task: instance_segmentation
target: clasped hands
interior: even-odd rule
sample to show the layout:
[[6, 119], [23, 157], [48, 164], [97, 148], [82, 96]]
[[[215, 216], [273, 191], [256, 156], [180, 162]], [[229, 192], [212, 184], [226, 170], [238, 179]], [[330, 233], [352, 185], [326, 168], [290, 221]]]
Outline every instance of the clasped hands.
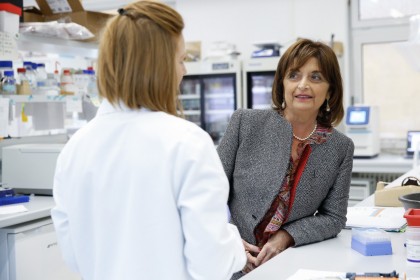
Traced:
[[247, 257], [247, 262], [245, 266], [242, 271], [244, 274], [248, 273], [257, 267], [263, 264], [289, 247], [294, 245], [294, 240], [288, 232], [284, 230], [280, 230], [272, 235], [265, 245], [261, 248], [258, 247], [249, 243], [244, 240], [243, 241]]

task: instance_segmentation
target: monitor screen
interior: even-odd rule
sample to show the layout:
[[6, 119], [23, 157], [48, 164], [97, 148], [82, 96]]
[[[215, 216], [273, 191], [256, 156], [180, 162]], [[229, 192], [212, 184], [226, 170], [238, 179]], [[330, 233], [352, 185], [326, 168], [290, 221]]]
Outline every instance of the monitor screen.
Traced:
[[349, 107], [347, 114], [347, 118], [346, 123], [349, 125], [363, 125], [368, 124], [369, 120], [369, 107]]

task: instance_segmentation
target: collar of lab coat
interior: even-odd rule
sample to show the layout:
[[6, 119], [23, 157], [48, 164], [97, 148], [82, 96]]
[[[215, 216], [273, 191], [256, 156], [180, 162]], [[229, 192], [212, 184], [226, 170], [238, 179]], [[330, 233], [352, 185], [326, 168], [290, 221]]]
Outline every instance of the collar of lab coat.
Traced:
[[110, 103], [107, 99], [103, 99], [103, 100], [98, 110], [97, 116], [101, 115], [114, 113], [121, 112], [149, 112], [152, 110], [145, 108], [135, 109], [131, 109], [126, 106], [123, 102], [119, 101], [118, 105], [114, 105]]

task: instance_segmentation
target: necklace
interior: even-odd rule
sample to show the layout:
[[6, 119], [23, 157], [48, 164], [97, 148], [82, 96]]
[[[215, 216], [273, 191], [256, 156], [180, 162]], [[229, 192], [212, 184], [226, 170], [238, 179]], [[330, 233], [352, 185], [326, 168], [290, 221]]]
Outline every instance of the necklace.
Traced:
[[297, 136], [293, 133], [292, 133], [294, 138], [298, 140], [303, 142], [304, 141], [308, 139], [313, 135], [317, 128], [317, 123], [316, 123], [314, 128], [310, 134], [306, 137], [305, 138], [301, 138]]

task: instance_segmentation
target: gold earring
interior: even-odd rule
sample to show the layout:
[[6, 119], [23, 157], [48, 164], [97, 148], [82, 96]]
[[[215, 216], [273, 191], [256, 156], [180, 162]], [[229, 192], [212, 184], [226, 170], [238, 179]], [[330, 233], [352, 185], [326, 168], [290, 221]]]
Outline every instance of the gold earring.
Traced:
[[281, 105], [281, 108], [284, 109], [285, 109], [286, 105], [284, 100]]
[[328, 99], [326, 100], [327, 102], [326, 107], [326, 111], [329, 112], [330, 112], [330, 108]]

